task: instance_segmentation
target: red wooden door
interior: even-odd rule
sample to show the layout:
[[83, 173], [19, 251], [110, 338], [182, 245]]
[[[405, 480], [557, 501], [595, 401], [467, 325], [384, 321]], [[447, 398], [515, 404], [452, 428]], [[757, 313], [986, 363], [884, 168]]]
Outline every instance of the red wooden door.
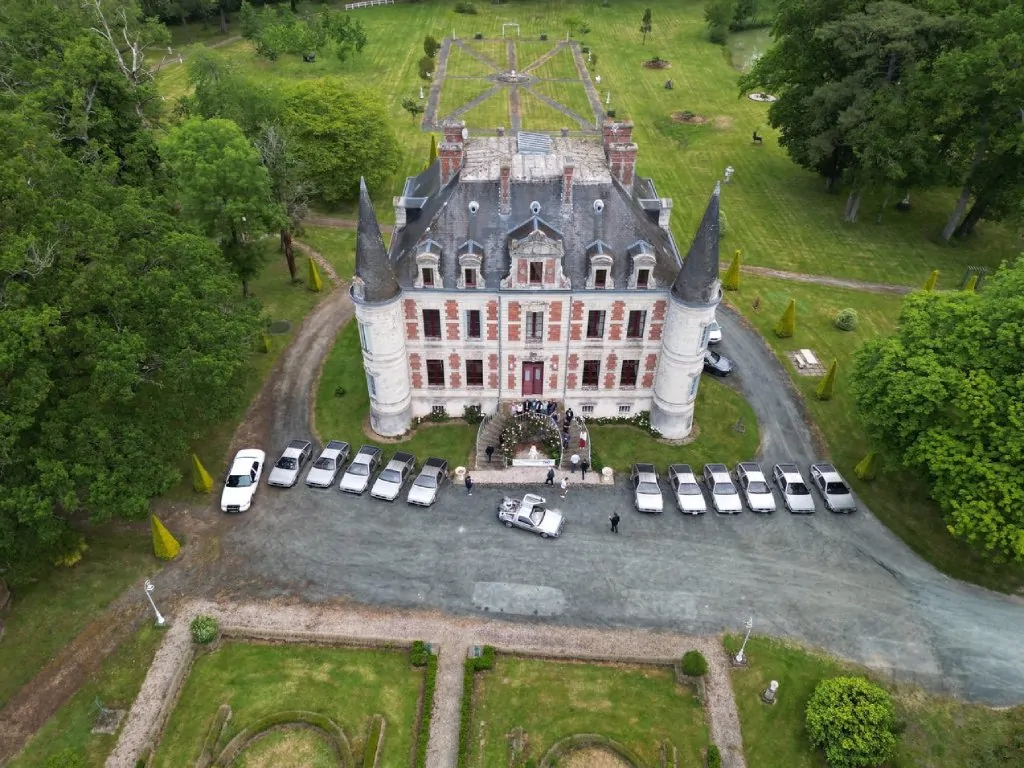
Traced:
[[535, 396], [543, 394], [543, 363], [537, 362], [523, 362], [523, 375], [522, 392], [524, 396]]

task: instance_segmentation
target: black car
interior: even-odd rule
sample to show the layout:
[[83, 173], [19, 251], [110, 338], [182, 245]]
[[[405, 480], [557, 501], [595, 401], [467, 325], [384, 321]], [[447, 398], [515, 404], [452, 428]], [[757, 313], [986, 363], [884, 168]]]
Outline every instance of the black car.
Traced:
[[730, 375], [733, 369], [733, 365], [732, 361], [715, 351], [707, 349], [704, 354], [703, 370], [706, 373], [722, 377]]

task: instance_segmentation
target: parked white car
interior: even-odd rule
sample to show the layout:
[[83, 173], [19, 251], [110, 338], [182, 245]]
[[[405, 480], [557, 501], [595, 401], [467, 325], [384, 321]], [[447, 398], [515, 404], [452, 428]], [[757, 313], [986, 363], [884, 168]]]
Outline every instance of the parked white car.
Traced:
[[634, 491], [634, 501], [636, 509], [641, 512], [657, 514], [663, 512], [663, 499], [655, 465], [638, 463], [632, 466], [631, 479]]
[[678, 508], [685, 514], [703, 514], [707, 508], [706, 502], [702, 491], [690, 466], [686, 464], [676, 464], [668, 466], [668, 474], [669, 484], [675, 496]]
[[441, 487], [448, 479], [448, 464], [446, 460], [439, 458], [429, 457], [425, 462], [419, 474], [413, 483], [407, 496], [407, 503], [422, 506], [429, 506], [433, 504]]
[[295, 485], [306, 461], [311, 457], [312, 445], [308, 440], [292, 440], [288, 445], [268, 475], [268, 485], [279, 487], [291, 487]]
[[857, 510], [857, 505], [852, 490], [834, 466], [828, 463], [816, 463], [811, 465], [810, 472], [812, 483], [822, 497], [826, 508], [833, 512], [849, 513]]
[[394, 501], [400, 493], [406, 481], [411, 474], [415, 466], [415, 456], [409, 453], [401, 452], [396, 452], [378, 476], [370, 492], [372, 497], [389, 501]]
[[260, 479], [265, 462], [265, 452], [257, 449], [243, 449], [236, 454], [228, 473], [222, 493], [221, 504], [221, 511], [235, 513], [248, 511], [250, 507]]
[[345, 441], [331, 440], [313, 463], [307, 475], [306, 484], [311, 487], [329, 488], [333, 484], [338, 472], [348, 458], [350, 451], [350, 445]]
[[704, 482], [710, 494], [715, 511], [721, 514], [736, 514], [742, 511], [742, 502], [738, 491], [733, 483], [726, 465], [718, 463], [705, 464], [703, 471]]
[[522, 499], [505, 497], [498, 510], [498, 518], [507, 528], [519, 527], [537, 534], [544, 538], [556, 538], [560, 536], [564, 527], [564, 518], [560, 511], [546, 508], [546, 500], [542, 497], [534, 494], [526, 493]]
[[815, 501], [797, 465], [792, 463], [776, 464], [773, 470], [773, 478], [782, 496], [785, 506], [792, 514], [810, 514], [816, 511]]
[[708, 345], [714, 345], [720, 343], [723, 336], [721, 327], [717, 320], [713, 319], [708, 325]]
[[381, 450], [373, 446], [363, 445], [354, 457], [343, 475], [339, 485], [341, 491], [360, 495], [367, 489], [372, 475], [377, 469], [381, 462]]
[[776, 510], [776, 502], [772, 490], [760, 466], [755, 462], [741, 462], [736, 468], [736, 479], [746, 498], [748, 506], [752, 512], [763, 512], [770, 513]]

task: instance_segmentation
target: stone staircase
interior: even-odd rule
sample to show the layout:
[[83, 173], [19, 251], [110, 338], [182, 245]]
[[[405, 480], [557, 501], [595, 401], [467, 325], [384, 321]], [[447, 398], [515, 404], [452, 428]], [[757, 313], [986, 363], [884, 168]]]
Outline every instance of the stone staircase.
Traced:
[[[508, 417], [503, 407], [499, 407], [498, 411], [484, 422], [478, 434], [476, 453], [475, 469], [505, 469], [505, 454], [499, 443], [499, 438]], [[488, 464], [486, 450], [489, 445], [495, 448], [490, 465]]]
[[[592, 438], [586, 426], [577, 415], [570, 427], [570, 438], [568, 448], [564, 449], [560, 469], [568, 471], [571, 470], [571, 456], [575, 453], [579, 455], [581, 462], [585, 460], [592, 465], [591, 456], [591, 444]], [[579, 437], [581, 429], [588, 431], [588, 440], [585, 448], [581, 449], [579, 446]], [[560, 424], [564, 423], [564, 415], [560, 421]]]

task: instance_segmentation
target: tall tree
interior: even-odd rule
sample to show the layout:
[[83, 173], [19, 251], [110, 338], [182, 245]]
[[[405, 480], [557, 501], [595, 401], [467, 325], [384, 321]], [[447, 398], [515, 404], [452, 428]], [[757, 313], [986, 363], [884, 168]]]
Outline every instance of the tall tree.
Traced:
[[281, 206], [273, 200], [269, 174], [261, 161], [259, 153], [236, 124], [228, 120], [192, 118], [173, 128], [161, 143], [161, 152], [171, 172], [184, 217], [195, 224], [204, 234], [218, 241], [224, 257], [241, 281], [244, 296], [248, 296], [248, 281], [257, 275], [262, 265], [264, 252], [256, 242], [265, 232], [277, 230], [286, 222]]
[[650, 8], [646, 8], [643, 13], [640, 30], [643, 35], [642, 43], [646, 44], [646, 37], [652, 32], [652, 13]]
[[269, 175], [272, 197], [281, 206], [284, 216], [279, 230], [281, 247], [287, 263], [291, 279], [296, 281], [297, 273], [293, 245], [293, 237], [308, 214], [309, 200], [315, 189], [305, 177], [304, 170], [295, 152], [290, 149], [290, 140], [278, 124], [269, 124], [264, 126], [259, 137], [255, 141], [261, 160]]
[[1020, 375], [1024, 362], [1024, 260], [993, 275], [981, 293], [961, 292], [915, 293], [906, 299], [896, 334], [868, 342], [856, 353], [851, 382], [856, 408], [873, 439], [893, 464], [918, 469], [930, 480], [932, 496], [944, 511], [950, 532], [1001, 559], [1024, 562], [1024, 410], [1024, 380]]

